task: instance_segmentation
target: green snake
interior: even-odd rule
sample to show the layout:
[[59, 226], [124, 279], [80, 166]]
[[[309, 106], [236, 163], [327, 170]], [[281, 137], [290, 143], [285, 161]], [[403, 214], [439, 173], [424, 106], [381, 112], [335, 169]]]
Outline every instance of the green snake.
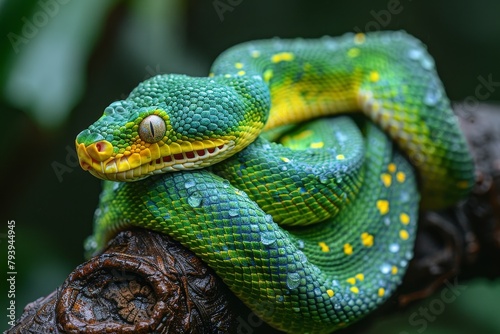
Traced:
[[177, 74], [159, 75], [140, 83], [126, 99], [112, 103], [97, 121], [77, 136], [76, 145], [81, 167], [99, 178], [106, 180], [95, 217], [94, 235], [86, 243], [87, 250], [98, 253], [116, 232], [136, 225], [169, 234], [211, 266], [235, 294], [259, 316], [278, 329], [293, 333], [327, 333], [351, 324], [375, 309], [390, 297], [400, 283], [412, 254], [419, 208], [440, 208], [448, 206], [467, 195], [474, 182], [472, 159], [430, 55], [422, 43], [404, 32], [375, 32], [366, 34], [348, 34], [335, 38], [251, 41], [232, 47], [217, 58], [208, 77], [191, 77]]

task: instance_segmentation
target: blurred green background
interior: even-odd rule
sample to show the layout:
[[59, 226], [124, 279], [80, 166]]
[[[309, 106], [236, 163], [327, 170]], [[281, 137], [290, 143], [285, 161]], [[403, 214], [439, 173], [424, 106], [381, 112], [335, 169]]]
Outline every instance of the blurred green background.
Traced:
[[[79, 168], [73, 146], [75, 135], [98, 118], [110, 102], [123, 98], [141, 81], [156, 74], [174, 72], [205, 77], [214, 58], [228, 47], [247, 40], [276, 37], [319, 37], [325, 35], [338, 35], [351, 31], [363, 31], [404, 29], [422, 40], [436, 60], [438, 71], [452, 101], [467, 101], [472, 112], [475, 101], [490, 102], [500, 101], [500, 89], [493, 87], [487, 96], [476, 94], [481, 77], [500, 82], [500, 2], [496, 0], [481, 0], [473, 2], [406, 0], [320, 1], [290, 0], [166, 0], [119, 1], [103, 0], [0, 0], [0, 83], [1, 131], [0, 178], [2, 194], [2, 227], [0, 231], [0, 297], [0, 330], [7, 329], [6, 255], [7, 251], [6, 227], [8, 219], [16, 221], [16, 311], [19, 316], [27, 303], [47, 294], [62, 283], [72, 269], [83, 261], [83, 241], [91, 232], [93, 212], [97, 204], [101, 182]], [[499, 307], [500, 283], [478, 280], [464, 283], [468, 288], [434, 318], [416, 325], [409, 320], [420, 307], [428, 307], [439, 295], [399, 314], [380, 320], [369, 333], [500, 333]]]

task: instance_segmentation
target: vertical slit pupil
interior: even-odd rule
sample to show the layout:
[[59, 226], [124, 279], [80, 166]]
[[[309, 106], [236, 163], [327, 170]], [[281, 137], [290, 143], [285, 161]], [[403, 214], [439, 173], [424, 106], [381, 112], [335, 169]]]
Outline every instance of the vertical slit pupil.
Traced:
[[150, 129], [152, 136], [153, 139], [155, 137], [155, 133], [153, 123], [152, 121], [149, 122]]

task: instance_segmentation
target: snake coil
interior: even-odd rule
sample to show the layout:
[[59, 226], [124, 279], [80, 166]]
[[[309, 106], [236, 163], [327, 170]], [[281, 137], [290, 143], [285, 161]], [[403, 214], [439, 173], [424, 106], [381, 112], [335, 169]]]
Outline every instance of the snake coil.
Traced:
[[211, 266], [237, 296], [273, 327], [292, 333], [328, 333], [353, 323], [381, 305], [397, 288], [411, 258], [419, 208], [445, 207], [466, 196], [473, 184], [473, 163], [431, 58], [418, 40], [402, 32], [379, 32], [367, 34], [349, 34], [336, 38], [253, 41], [228, 49], [216, 60], [208, 77], [198, 78], [172, 74], [156, 76], [143, 82], [124, 100], [112, 103], [97, 121], [77, 136], [76, 145], [82, 168], [106, 181], [95, 216], [95, 232], [86, 245], [88, 252], [98, 252], [114, 233], [131, 226], [139, 226], [169, 234]]

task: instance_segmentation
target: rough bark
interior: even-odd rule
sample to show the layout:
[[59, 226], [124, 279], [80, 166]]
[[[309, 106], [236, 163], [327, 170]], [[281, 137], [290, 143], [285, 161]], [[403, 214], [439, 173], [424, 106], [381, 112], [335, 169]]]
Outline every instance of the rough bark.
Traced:
[[[121, 232], [112, 240], [104, 253], [77, 267], [56, 291], [26, 306], [23, 314], [14, 327], [6, 333], [179, 333], [253, 333], [276, 333], [236, 299], [218, 277], [197, 257], [167, 236], [140, 229]], [[499, 106], [483, 105], [470, 112], [460, 105], [455, 108], [471, 147], [477, 166], [476, 185], [470, 197], [452, 208], [438, 212], [422, 212], [420, 219], [415, 254], [403, 283], [397, 293], [380, 310], [346, 330], [351, 333], [367, 326], [382, 314], [387, 314], [432, 294], [455, 276], [459, 276], [461, 281], [475, 277], [494, 278], [500, 276], [500, 111]]]

